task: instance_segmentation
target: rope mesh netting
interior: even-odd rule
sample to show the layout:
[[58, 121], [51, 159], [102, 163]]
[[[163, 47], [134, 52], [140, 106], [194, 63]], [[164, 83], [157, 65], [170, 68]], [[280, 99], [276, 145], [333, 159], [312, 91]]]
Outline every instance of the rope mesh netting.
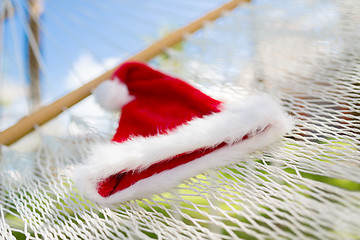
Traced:
[[[76, 165], [87, 156], [93, 143], [109, 141], [116, 127], [118, 116], [108, 113], [95, 117], [88, 114], [75, 115], [76, 111], [94, 100], [90, 97], [43, 128], [36, 130], [40, 145], [35, 152], [21, 153], [12, 148], [2, 146], [2, 157], [0, 163], [0, 236], [6, 239], [24, 238], [31, 239], [77, 239], [146, 239], [150, 238], [171, 239], [360, 239], [360, 67], [360, 2], [356, 0], [350, 1], [300, 1], [260, 1], [235, 9], [214, 22], [206, 24], [203, 29], [188, 37], [180, 44], [168, 50], [150, 62], [153, 66], [187, 80], [211, 95], [222, 98], [243, 97], [250, 93], [265, 91], [280, 99], [288, 112], [295, 117], [296, 124], [295, 129], [280, 141], [261, 152], [257, 152], [233, 165], [210, 171], [192, 178], [166, 193], [156, 195], [149, 199], [136, 200], [120, 204], [118, 208], [112, 209], [92, 203], [79, 194], [72, 181], [72, 174]], [[53, 136], [46, 134], [46, 127], [59, 126], [64, 130], [62, 136]]]

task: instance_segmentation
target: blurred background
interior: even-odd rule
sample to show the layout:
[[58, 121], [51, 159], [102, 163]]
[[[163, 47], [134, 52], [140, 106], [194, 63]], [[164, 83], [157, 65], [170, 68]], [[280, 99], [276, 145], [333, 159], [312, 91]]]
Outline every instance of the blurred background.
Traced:
[[193, 1], [159, 0], [151, 1], [107, 0], [99, 1], [93, 0], [65, 1], [45, 0], [0, 0], [0, 131], [5, 129], [40, 106], [51, 102], [119, 64], [129, 56], [141, 50], [156, 40], [223, 4], [224, 0], [205, 0]]
[[[196, 19], [226, 2], [225, 0], [200, 0], [196, 1], [158, 0], [151, 1], [109, 0], [98, 1], [94, 0], [63, 1], [47, 0], [0, 0], [0, 132], [15, 123], [21, 118], [44, 104], [48, 104], [115, 66], [160, 38]], [[263, 56], [258, 51], [262, 48], [258, 43], [259, 32], [272, 35], [275, 25], [267, 25], [266, 16], [286, 20], [284, 13], [291, 12], [292, 19], [301, 19], [301, 24], [289, 25], [289, 30], [294, 32], [292, 39], [296, 39], [296, 31], [305, 28], [325, 32], [331, 32], [331, 25], [339, 21], [339, 3], [328, 1], [309, 1], [255, 0], [251, 2], [252, 8], [242, 8], [243, 16], [231, 32], [239, 33], [233, 41], [242, 48], [236, 50], [237, 54], [244, 62], [255, 56], [260, 59], [256, 61], [258, 74], [265, 69], [261, 65]], [[309, 41], [317, 44], [316, 49], [329, 50], [329, 42], [325, 35], [320, 34]], [[218, 42], [218, 46], [227, 51], [219, 40], [225, 37], [213, 34], [205, 39], [204, 44], [211, 39]], [[99, 109], [89, 103], [87, 108], [82, 108], [83, 112], [95, 112]], [[276, 33], [278, 38], [282, 36], [280, 28]], [[236, 70], [244, 66], [236, 62]], [[246, 78], [244, 69], [241, 73], [242, 79]], [[233, 34], [228, 38], [234, 38]]]

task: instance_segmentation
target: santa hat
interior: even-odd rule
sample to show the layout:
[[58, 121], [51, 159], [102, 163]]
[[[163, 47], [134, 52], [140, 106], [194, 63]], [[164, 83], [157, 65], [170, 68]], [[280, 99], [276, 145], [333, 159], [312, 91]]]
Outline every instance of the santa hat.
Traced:
[[185, 180], [209, 169], [219, 167], [233, 163], [250, 153], [261, 148], [281, 138], [292, 126], [292, 121], [283, 111], [278, 103], [270, 97], [264, 95], [251, 97], [240, 102], [226, 103], [213, 99], [180, 79], [167, 75], [151, 68], [144, 64], [135, 62], [129, 62], [124, 64], [114, 73], [113, 78], [102, 83], [94, 92], [100, 104], [104, 107], [111, 110], [122, 110], [118, 128], [111, 142], [95, 146], [89, 158], [75, 170], [75, 181], [79, 189], [91, 199], [104, 204], [112, 204], [133, 199], [147, 197], [153, 194], [163, 192]]

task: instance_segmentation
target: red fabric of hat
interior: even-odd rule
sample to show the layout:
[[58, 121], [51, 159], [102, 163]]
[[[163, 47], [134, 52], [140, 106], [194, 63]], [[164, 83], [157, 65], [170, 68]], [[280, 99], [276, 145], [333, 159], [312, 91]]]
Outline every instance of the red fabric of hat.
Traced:
[[229, 103], [213, 99], [180, 79], [158, 71], [142, 63], [134, 62], [128, 62], [119, 67], [115, 72], [112, 79], [101, 84], [94, 93], [99, 103], [104, 107], [110, 110], [122, 110], [118, 128], [111, 142], [95, 146], [92, 153], [86, 161], [76, 169], [75, 180], [81, 191], [95, 201], [106, 204], [112, 204], [132, 199], [145, 197], [167, 190], [185, 180], [210, 168], [220, 167], [237, 161], [253, 151], [261, 148], [278, 139], [292, 127], [292, 121], [282, 110], [278, 103], [268, 96], [263, 95], [252, 97], [245, 101]]
[[112, 140], [118, 142], [126, 141], [129, 137], [136, 136], [141, 136], [146, 137], [164, 133], [197, 117], [202, 117], [209, 114], [220, 111], [219, 106], [222, 103], [206, 95], [197, 89], [179, 79], [167, 75], [151, 68], [141, 63], [129, 62], [121, 66], [114, 74], [115, 81], [121, 81], [126, 84], [130, 95], [136, 98], [122, 108], [122, 113], [117, 131]]

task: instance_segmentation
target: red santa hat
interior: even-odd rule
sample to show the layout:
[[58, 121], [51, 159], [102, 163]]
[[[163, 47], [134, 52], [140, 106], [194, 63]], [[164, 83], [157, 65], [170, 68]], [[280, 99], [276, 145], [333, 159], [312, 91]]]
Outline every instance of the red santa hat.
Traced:
[[76, 169], [75, 180], [79, 189], [91, 199], [104, 204], [112, 204], [133, 199], [147, 197], [153, 194], [163, 192], [185, 180], [211, 168], [216, 168], [236, 162], [246, 155], [267, 145], [281, 138], [292, 126], [292, 120], [283, 111], [278, 103], [270, 97], [265, 95], [251, 97], [240, 102], [227, 103], [211, 98], [192, 86], [179, 79], [157, 71], [144, 64], [135, 62], [129, 62], [122, 65], [114, 74], [112, 80], [105, 81], [96, 89], [94, 93], [99, 103], [104, 107], [110, 110], [122, 110], [118, 128], [111, 142], [95, 146], [89, 158]]

